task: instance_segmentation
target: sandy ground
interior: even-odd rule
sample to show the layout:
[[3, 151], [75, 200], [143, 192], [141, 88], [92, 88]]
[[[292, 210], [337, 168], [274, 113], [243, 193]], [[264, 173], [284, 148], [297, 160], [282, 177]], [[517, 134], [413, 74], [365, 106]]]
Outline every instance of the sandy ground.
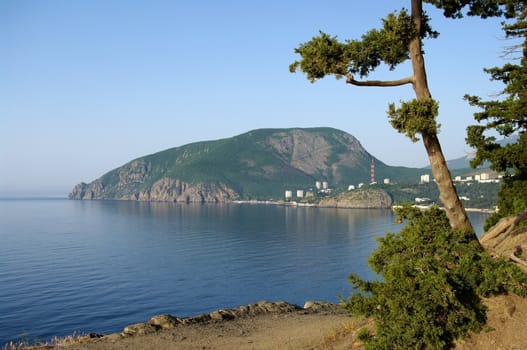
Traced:
[[459, 343], [456, 349], [461, 350], [470, 350], [474, 349], [481, 350], [523, 350], [527, 349], [527, 298], [523, 298], [515, 295], [504, 295], [491, 298], [485, 301], [488, 308], [487, 314], [488, 320], [486, 329], [478, 334], [474, 334]]
[[173, 329], [160, 331], [151, 335], [123, 337], [112, 335], [85, 343], [59, 348], [64, 349], [82, 349], [86, 350], [105, 349], [227, 349], [347, 349], [354, 348], [347, 342], [353, 337], [352, 333], [368, 322], [364, 319], [351, 318], [345, 311], [338, 311], [310, 313], [301, 310], [285, 313], [260, 315], [251, 317], [200, 324], [178, 326]]

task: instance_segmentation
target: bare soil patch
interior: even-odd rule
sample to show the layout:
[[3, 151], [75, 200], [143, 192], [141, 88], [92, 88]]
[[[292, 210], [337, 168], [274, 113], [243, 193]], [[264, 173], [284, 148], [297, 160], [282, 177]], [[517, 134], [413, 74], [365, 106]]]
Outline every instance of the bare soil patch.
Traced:
[[102, 349], [234, 349], [352, 349], [347, 343], [349, 339], [353, 339], [353, 332], [368, 321], [364, 319], [352, 318], [346, 311], [339, 308], [328, 310], [312, 312], [301, 310], [290, 312], [269, 313], [246, 317], [217, 321], [176, 326], [172, 329], [162, 330], [152, 334], [128, 336], [124, 337], [119, 334], [114, 334], [67, 346], [61, 346], [60, 349], [91, 350]]

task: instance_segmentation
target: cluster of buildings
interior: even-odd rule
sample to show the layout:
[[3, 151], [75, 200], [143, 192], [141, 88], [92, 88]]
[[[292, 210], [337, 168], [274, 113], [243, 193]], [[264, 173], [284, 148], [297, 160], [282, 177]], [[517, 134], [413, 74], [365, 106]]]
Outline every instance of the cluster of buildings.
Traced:
[[456, 176], [454, 179], [455, 182], [469, 182], [488, 183], [499, 183], [502, 177], [502, 175], [498, 175], [497, 177], [492, 177], [490, 174], [486, 173], [482, 173], [472, 176], [468, 176], [464, 178], [460, 176]]
[[[286, 190], [285, 193], [285, 198], [286, 200], [290, 200], [293, 199], [293, 191], [291, 190]], [[308, 193], [304, 194], [304, 190], [296, 190], [296, 198], [301, 198], [299, 199], [306, 197]], [[312, 193], [311, 194], [312, 196]]]
[[[318, 193], [324, 193], [326, 194], [331, 193], [332, 189], [328, 187], [330, 186], [329, 185], [327, 181], [316, 181], [315, 183], [315, 187]], [[314, 195], [313, 190], [305, 191], [302, 189], [297, 189], [296, 192], [296, 198], [299, 199], [307, 198], [315, 196]], [[294, 199], [293, 198], [294, 191], [290, 190], [286, 190], [285, 193], [285, 199], [288, 200]]]
[[[305, 198], [314, 197], [315, 191], [320, 194], [329, 194], [334, 190], [329, 187], [329, 183], [326, 181], [315, 181], [315, 189], [310, 189], [306, 191], [302, 189], [297, 189], [296, 191], [290, 190], [285, 190], [285, 200], [301, 199]], [[359, 183], [357, 186], [353, 185], [348, 185], [348, 191], [354, 190], [358, 188], [359, 189], [366, 185], [365, 183]], [[387, 178], [382, 182], [385, 184], [391, 184], [391, 180]], [[369, 184], [372, 185], [377, 183], [375, 182]]]
[[[481, 183], [499, 183], [501, 179], [501, 175], [495, 177], [488, 173], [482, 173], [472, 176], [463, 177], [458, 175], [454, 178], [454, 182], [470, 183], [474, 182]], [[314, 189], [310, 189], [306, 191], [302, 189], [297, 189], [296, 191], [290, 190], [285, 190], [285, 199], [288, 200], [309, 198], [314, 196]], [[329, 187], [329, 183], [326, 181], [316, 181], [315, 184], [316, 192], [320, 194], [328, 194], [334, 190]], [[431, 181], [435, 181], [430, 174], [424, 174], [420, 176], [420, 184], [430, 183]], [[348, 185], [348, 191], [354, 190], [357, 188], [362, 188], [366, 183], [359, 183], [357, 186], [353, 185]], [[416, 202], [420, 203], [429, 201], [431, 199], [425, 198], [415, 198]], [[392, 184], [390, 178], [385, 178], [382, 183], [386, 185]], [[374, 169], [372, 164], [372, 180], [370, 185], [376, 184], [374, 176]]]
[[[453, 180], [458, 183], [464, 183], [470, 185], [475, 182], [478, 183], [499, 183], [503, 175], [494, 176], [488, 173], [481, 173], [473, 176], [467, 176], [463, 178], [462, 176], [456, 176]], [[421, 198], [417, 197], [414, 202], [418, 205], [428, 205], [432, 199], [425, 197]], [[429, 174], [425, 174], [420, 176], [420, 184], [428, 183], [431, 181], [435, 181]], [[466, 196], [459, 196], [460, 200], [468, 201], [471, 199]]]
[[[329, 186], [328, 181], [316, 181], [315, 186], [317, 193], [324, 194], [330, 194], [333, 190]], [[301, 189], [296, 190], [296, 191], [296, 198], [300, 199], [312, 197], [314, 196], [313, 189], [305, 192]], [[371, 172], [370, 185], [373, 185], [377, 183], [375, 179], [375, 166], [373, 158], [371, 164]], [[294, 194], [292, 190], [285, 190], [285, 200], [292, 200]], [[366, 183], [358, 183], [357, 187], [354, 185], [348, 185], [348, 191], [354, 190], [357, 188], [362, 188]], [[391, 180], [389, 178], [385, 178], [382, 182], [386, 185], [391, 184]]]
[[[482, 183], [499, 183], [501, 179], [501, 175], [494, 177], [491, 174], [487, 173], [480, 173], [482, 174], [477, 174], [473, 176], [468, 176], [464, 178], [461, 177], [463, 176], [457, 176], [454, 178], [454, 182], [464, 182], [469, 183], [473, 182]], [[428, 183], [431, 181], [431, 177], [429, 174], [425, 174], [420, 176], [420, 184], [423, 184]]]

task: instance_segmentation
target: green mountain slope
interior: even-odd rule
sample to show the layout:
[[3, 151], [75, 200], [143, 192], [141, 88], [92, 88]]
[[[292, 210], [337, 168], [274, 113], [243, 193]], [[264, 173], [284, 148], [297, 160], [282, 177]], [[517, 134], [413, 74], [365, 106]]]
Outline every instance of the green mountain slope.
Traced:
[[230, 138], [213, 141], [198, 142], [170, 149], [136, 159], [106, 174], [89, 184], [81, 183], [74, 188], [69, 197], [75, 199], [116, 199], [203, 202], [219, 202], [237, 199], [281, 199], [285, 190], [307, 189], [314, 187], [315, 181], [327, 181], [332, 188], [347, 188], [348, 184], [370, 183], [370, 170], [372, 159], [375, 165], [375, 175], [377, 179], [389, 178], [395, 181], [408, 178], [417, 179], [422, 170], [389, 166], [371, 156], [352, 135], [333, 128], [262, 129], [255, 130]]

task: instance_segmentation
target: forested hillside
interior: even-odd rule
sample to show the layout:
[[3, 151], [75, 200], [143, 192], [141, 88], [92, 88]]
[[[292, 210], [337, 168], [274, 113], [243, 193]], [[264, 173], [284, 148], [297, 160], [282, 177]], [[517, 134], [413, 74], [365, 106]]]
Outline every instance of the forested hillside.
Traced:
[[187, 202], [220, 202], [238, 199], [282, 199], [285, 190], [309, 189], [315, 187], [315, 181], [326, 181], [332, 189], [346, 188], [350, 185], [370, 182], [371, 162], [375, 163], [375, 176], [380, 179], [389, 178], [393, 181], [418, 177], [422, 171], [418, 169], [388, 166], [368, 153], [354, 136], [333, 128], [262, 129], [255, 130], [230, 138], [213, 141], [198, 142], [170, 149], [136, 159], [107, 173], [89, 184], [81, 183], [74, 188], [69, 197], [75, 199], [119, 199]]

